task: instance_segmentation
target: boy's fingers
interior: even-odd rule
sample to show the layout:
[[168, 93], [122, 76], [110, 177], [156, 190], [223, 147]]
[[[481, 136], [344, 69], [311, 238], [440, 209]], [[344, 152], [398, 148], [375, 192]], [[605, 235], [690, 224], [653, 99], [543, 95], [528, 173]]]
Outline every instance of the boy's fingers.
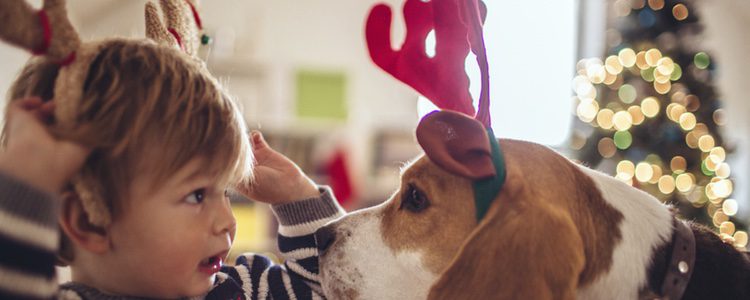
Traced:
[[254, 151], [260, 150], [266, 148], [268, 148], [268, 145], [263, 136], [261, 132], [254, 129], [251, 133], [252, 139], [252, 143]]
[[35, 109], [42, 105], [44, 103], [43, 102], [40, 98], [36, 97], [31, 97], [23, 99], [17, 101], [19, 106], [24, 109], [27, 110]]

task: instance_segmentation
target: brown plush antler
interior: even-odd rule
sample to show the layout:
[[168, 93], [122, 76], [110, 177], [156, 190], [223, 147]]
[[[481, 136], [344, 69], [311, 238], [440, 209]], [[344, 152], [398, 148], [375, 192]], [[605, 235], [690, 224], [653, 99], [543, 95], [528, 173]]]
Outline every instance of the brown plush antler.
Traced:
[[42, 9], [37, 11], [23, 0], [2, 0], [0, 4], [0, 20], [4, 20], [6, 26], [0, 27], [0, 38], [11, 44], [27, 49], [36, 54], [43, 54], [52, 60], [59, 62], [70, 63], [76, 50], [81, 44], [79, 37], [68, 19], [64, 0], [45, 0]]
[[191, 56], [195, 56], [200, 43], [200, 33], [202, 26], [196, 7], [197, 3], [191, 0], [160, 0], [160, 4], [166, 25], [166, 27], [162, 21], [157, 10], [156, 5], [151, 2], [146, 3], [146, 36], [160, 43], [182, 49]]

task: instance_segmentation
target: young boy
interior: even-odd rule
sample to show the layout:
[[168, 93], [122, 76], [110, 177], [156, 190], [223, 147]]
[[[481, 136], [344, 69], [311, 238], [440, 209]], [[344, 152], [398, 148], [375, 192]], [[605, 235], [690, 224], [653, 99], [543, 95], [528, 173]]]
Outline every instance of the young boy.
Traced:
[[[267, 146], [258, 132], [253, 134], [251, 150], [243, 122], [235, 106], [207, 71], [176, 50], [151, 43], [112, 39], [104, 45], [89, 69], [75, 122], [64, 132], [57, 130], [53, 114], [56, 105], [27, 95], [51, 96], [59, 66], [40, 60], [31, 61], [9, 92], [13, 100], [7, 110], [4, 151], [0, 157], [0, 298], [49, 299], [105, 299], [206, 297], [212, 299], [319, 299], [317, 255], [313, 233], [319, 226], [344, 214], [327, 189], [318, 188], [290, 161]], [[231, 186], [253, 199], [271, 204], [279, 223], [279, 248], [287, 260], [284, 266], [275, 265], [263, 256], [243, 255], [233, 267], [221, 266], [234, 238], [235, 223], [226, 193]], [[58, 288], [54, 274], [55, 258], [71, 266], [72, 282]], [[104, 203], [104, 213], [96, 216], [89, 207], [92, 198]], [[253, 153], [257, 163], [253, 171], [251, 163]]]

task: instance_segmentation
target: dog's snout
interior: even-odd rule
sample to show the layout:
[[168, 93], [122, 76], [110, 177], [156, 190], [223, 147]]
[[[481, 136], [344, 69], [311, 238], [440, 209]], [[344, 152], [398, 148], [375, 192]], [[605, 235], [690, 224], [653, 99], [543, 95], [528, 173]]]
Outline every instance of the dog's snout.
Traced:
[[332, 245], [335, 240], [335, 231], [333, 226], [330, 225], [319, 228], [314, 234], [318, 250], [319, 250], [319, 255], [321, 255]]

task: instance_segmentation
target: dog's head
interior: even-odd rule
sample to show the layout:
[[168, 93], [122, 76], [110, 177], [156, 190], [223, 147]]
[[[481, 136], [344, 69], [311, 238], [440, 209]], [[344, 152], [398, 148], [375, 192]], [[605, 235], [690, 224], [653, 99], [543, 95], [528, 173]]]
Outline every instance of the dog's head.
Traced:
[[[493, 296], [503, 287], [523, 284], [525, 280], [545, 281], [539, 284], [528, 282], [526, 286], [537, 286], [561, 296], [572, 290], [570, 285], [589, 280], [606, 268], [608, 259], [601, 259], [603, 265], [589, 263], [584, 267], [584, 256], [610, 255], [612, 249], [603, 249], [608, 243], [612, 245], [617, 237], [606, 233], [606, 226], [589, 226], [598, 219], [611, 217], [607, 211], [598, 211], [596, 217], [575, 206], [586, 205], [586, 199], [594, 199], [584, 191], [594, 186], [572, 163], [543, 146], [517, 141], [501, 141], [508, 174], [505, 185], [482, 220], [476, 221], [471, 180], [449, 173], [425, 156], [419, 158], [402, 171], [400, 188], [390, 198], [380, 205], [353, 213], [319, 230], [321, 277], [326, 295], [335, 299], [416, 299], [450, 297], [452, 292], [461, 291], [458, 295]], [[609, 241], [595, 243], [587, 237], [598, 237]], [[571, 216], [570, 211], [582, 211], [580, 216]]]

